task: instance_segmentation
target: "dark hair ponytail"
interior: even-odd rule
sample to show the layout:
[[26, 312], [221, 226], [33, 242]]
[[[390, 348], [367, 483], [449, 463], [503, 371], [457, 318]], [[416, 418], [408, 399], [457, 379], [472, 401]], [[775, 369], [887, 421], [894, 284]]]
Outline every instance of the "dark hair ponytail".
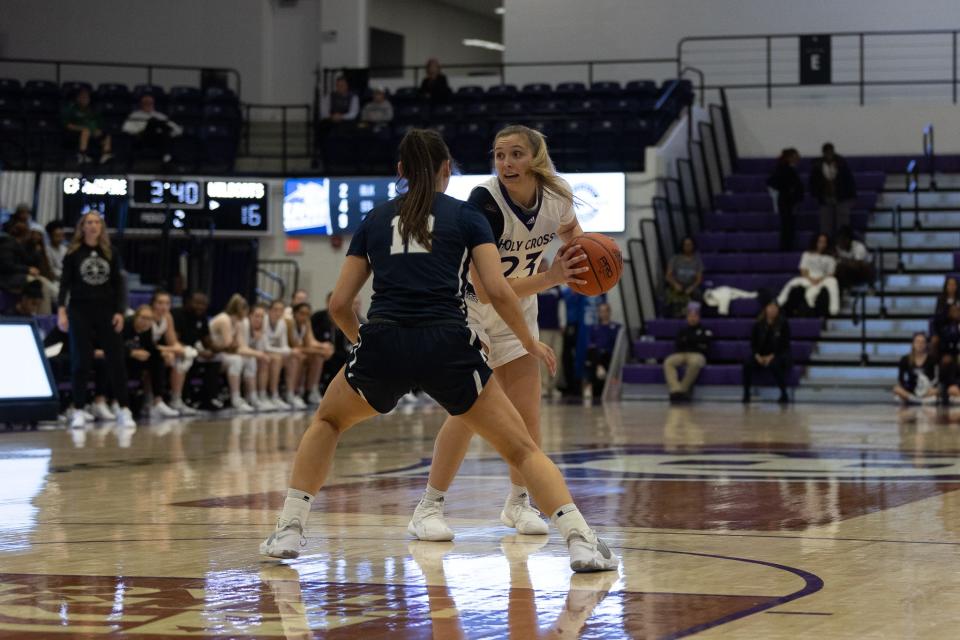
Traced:
[[436, 186], [436, 176], [444, 162], [450, 159], [449, 151], [441, 136], [436, 131], [420, 129], [411, 129], [405, 135], [400, 143], [398, 152], [404, 178], [408, 184], [407, 192], [398, 199], [399, 224], [398, 228], [405, 243], [412, 237], [417, 243], [429, 250], [431, 246], [431, 234], [428, 224], [428, 218], [431, 212]]

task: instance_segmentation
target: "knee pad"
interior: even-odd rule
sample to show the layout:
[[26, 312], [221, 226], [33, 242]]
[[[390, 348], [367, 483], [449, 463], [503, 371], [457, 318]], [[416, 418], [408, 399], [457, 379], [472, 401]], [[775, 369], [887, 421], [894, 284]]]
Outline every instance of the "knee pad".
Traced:
[[198, 355], [198, 351], [192, 347], [188, 346], [184, 348], [184, 355], [177, 358], [174, 366], [178, 372], [185, 373], [189, 371]]
[[243, 377], [248, 378], [254, 378], [257, 373], [257, 359], [251, 356], [242, 357], [242, 369]]

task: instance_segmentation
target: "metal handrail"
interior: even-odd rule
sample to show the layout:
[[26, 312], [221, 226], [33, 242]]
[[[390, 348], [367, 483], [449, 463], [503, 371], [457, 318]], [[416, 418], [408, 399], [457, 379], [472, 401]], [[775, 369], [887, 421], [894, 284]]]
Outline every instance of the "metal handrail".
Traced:
[[[630, 321], [623, 277], [618, 280], [618, 288], [620, 296], [625, 329], [630, 343], [628, 347], [631, 361], [633, 358], [633, 349], [632, 345], [633, 337], [632, 327]], [[642, 302], [639, 298], [639, 290], [636, 286], [636, 277], [631, 257], [623, 259], [624, 265], [630, 265], [631, 279], [634, 283], [635, 293], [637, 297], [637, 306], [640, 318], [640, 331], [642, 335], [645, 331], [645, 320], [642, 306]], [[628, 256], [629, 254], [629, 239], [628, 241]]]
[[[859, 102], [861, 106], [865, 104], [865, 86], [904, 86], [947, 85], [951, 87], [953, 104], [958, 102], [958, 78], [957, 43], [959, 30], [955, 29], [927, 30], [849, 31], [820, 34], [831, 38], [838, 37], [856, 37], [858, 42], [858, 79], [854, 81], [831, 82], [828, 86], [839, 87], [857, 87], [859, 91]], [[865, 38], [870, 37], [901, 36], [932, 36], [935, 35], [950, 35], [952, 53], [950, 78], [937, 79], [867, 80], [865, 74], [867, 61], [865, 51]], [[687, 43], [714, 41], [762, 41], [765, 45], [765, 82], [757, 83], [706, 85], [701, 89], [766, 89], [767, 108], [772, 107], [773, 89], [806, 86], [796, 82], [772, 82], [773, 57], [772, 52], [772, 41], [776, 39], [795, 39], [807, 34], [795, 33], [775, 33], [773, 34], [753, 34], [710, 36], [693, 36], [681, 38], [676, 45], [676, 55], [678, 72], [685, 66], [684, 47]]]
[[202, 74], [205, 70], [232, 74], [236, 82], [236, 87], [235, 91], [238, 97], [242, 95], [242, 76], [236, 68], [228, 67], [200, 67], [189, 65], [184, 65], [153, 63], [89, 61], [31, 58], [9, 57], [0, 57], [0, 63], [32, 64], [41, 65], [53, 65], [57, 84], [61, 84], [63, 66], [128, 68], [141, 69], [146, 72], [146, 84], [153, 84], [153, 74], [155, 70], [182, 71], [194, 71]]
[[933, 191], [937, 190], [937, 186], [935, 174], [935, 165], [936, 161], [934, 139], [934, 124], [928, 123], [923, 130], [923, 148], [924, 154], [928, 161], [928, 169], [930, 177], [930, 182], [929, 189]]
[[886, 277], [884, 261], [884, 250], [882, 246], [874, 253], [874, 259], [876, 260], [878, 265], [876, 271], [878, 277], [880, 305], [879, 312], [881, 318], [887, 318], [887, 309], [885, 303], [885, 281]]
[[281, 298], [286, 290], [286, 281], [276, 271], [280, 271], [279, 267], [288, 268], [292, 271], [293, 277], [293, 284], [291, 290], [295, 291], [299, 288], [300, 270], [300, 266], [297, 261], [290, 259], [267, 259], [265, 260], [257, 260], [256, 269], [256, 273], [262, 273], [272, 280], [276, 278], [281, 280], [284, 284], [281, 291]]
[[905, 269], [903, 258], [902, 233], [902, 210], [899, 203], [895, 203], [892, 213], [893, 215], [894, 226], [897, 242], [897, 264], [896, 268], [898, 273], [903, 273]]

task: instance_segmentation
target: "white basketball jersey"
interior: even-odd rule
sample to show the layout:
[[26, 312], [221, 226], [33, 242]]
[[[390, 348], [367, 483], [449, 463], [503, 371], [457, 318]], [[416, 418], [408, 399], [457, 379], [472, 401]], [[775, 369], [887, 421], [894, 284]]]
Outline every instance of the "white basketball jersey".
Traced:
[[528, 277], [536, 274], [547, 246], [556, 238], [558, 229], [574, 220], [575, 214], [572, 204], [565, 202], [551, 193], [541, 190], [539, 208], [531, 220], [525, 221], [516, 213], [502, 191], [497, 177], [493, 176], [479, 187], [486, 189], [497, 203], [503, 218], [503, 231], [499, 238], [495, 238], [504, 268], [504, 275], [509, 278]]

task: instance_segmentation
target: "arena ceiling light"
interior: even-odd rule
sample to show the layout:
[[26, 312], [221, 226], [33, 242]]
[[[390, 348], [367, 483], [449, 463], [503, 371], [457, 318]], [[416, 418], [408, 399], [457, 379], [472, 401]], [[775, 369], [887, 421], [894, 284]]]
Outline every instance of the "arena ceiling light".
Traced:
[[502, 52], [506, 50], [503, 44], [487, 40], [466, 38], [461, 41], [464, 46], [474, 47], [498, 51]]
[[494, 13], [497, 15], [504, 15], [506, 11], [505, 12], [505, 7], [501, 6], [494, 9]]

